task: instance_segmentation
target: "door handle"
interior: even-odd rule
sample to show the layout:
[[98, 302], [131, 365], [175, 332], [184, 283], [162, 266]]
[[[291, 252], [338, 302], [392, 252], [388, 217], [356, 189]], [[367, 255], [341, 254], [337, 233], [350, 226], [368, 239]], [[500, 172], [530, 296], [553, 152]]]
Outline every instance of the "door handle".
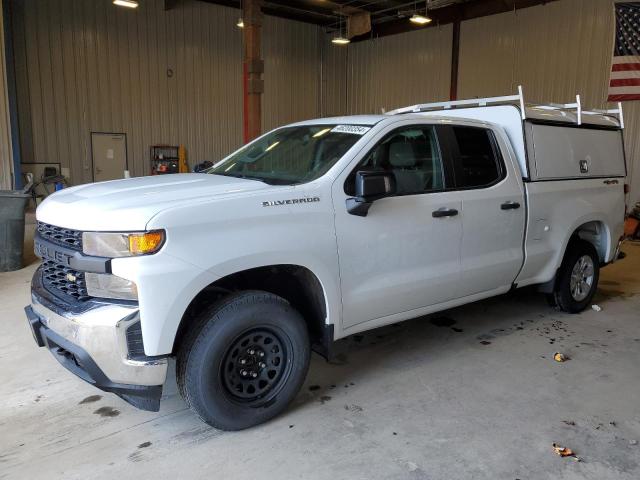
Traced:
[[444, 208], [440, 209], [439, 209], [432, 212], [432, 217], [436, 218], [449, 217], [455, 216], [459, 213], [457, 209], [453, 209]]
[[511, 201], [504, 202], [506, 203], [501, 204], [501, 209], [504, 210], [517, 209], [520, 207], [520, 203]]

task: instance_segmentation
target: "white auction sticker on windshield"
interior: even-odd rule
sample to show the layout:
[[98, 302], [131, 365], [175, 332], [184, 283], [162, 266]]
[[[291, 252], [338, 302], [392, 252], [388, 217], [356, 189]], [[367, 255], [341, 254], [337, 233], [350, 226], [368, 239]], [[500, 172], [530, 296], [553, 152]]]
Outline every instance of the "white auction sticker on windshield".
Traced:
[[345, 133], [359, 135], [363, 135], [370, 130], [371, 127], [368, 127], [356, 125], [338, 125], [332, 129], [331, 132], [340, 133]]

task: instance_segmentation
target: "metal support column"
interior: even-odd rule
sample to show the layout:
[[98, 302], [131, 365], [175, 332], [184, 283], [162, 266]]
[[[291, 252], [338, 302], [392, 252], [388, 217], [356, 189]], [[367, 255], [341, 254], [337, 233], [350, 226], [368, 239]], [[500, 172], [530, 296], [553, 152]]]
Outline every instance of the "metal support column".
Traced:
[[7, 0], [3, 0], [1, 7], [2, 10], [4, 55], [5, 60], [6, 84], [9, 114], [8, 117], [8, 128], [10, 129], [11, 145], [9, 148], [13, 163], [13, 188], [18, 189], [22, 188], [23, 184], [21, 165], [21, 156], [19, 130], [17, 103], [17, 93], [13, 44], [12, 6], [12, 2]]
[[451, 57], [450, 95], [450, 100], [457, 100], [458, 73], [459, 61], [460, 30], [460, 19], [453, 22], [452, 46]]
[[244, 92], [243, 105], [244, 122], [243, 129], [245, 143], [257, 137], [262, 133], [261, 122], [261, 96], [264, 90], [264, 83], [262, 79], [262, 74], [264, 70], [264, 63], [261, 57], [261, 33], [262, 21], [261, 0], [243, 0], [243, 17], [244, 27], [243, 31], [244, 45], [243, 78], [243, 88]]

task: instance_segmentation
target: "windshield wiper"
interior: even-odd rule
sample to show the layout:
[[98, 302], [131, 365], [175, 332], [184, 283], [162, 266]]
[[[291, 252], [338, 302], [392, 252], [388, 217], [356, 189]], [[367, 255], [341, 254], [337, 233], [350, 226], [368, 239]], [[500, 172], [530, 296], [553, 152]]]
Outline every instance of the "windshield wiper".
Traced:
[[216, 172], [215, 175], [225, 176], [250, 180], [260, 181], [260, 182], [268, 184], [269, 183], [262, 178], [253, 176], [251, 176], [245, 175], [237, 173], [220, 173]]
[[301, 184], [302, 182], [298, 180], [273, 177], [261, 177], [257, 176], [245, 175], [238, 173], [211, 173], [216, 175], [227, 176], [235, 178], [239, 178], [259, 181], [268, 185], [284, 185], [288, 186]]

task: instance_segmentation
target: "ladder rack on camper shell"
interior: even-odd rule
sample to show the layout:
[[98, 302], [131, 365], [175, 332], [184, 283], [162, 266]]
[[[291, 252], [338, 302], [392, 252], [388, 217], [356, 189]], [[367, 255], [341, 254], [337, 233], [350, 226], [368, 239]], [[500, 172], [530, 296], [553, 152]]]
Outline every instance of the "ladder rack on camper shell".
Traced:
[[[514, 95], [471, 99], [441, 102], [418, 104], [406, 107], [395, 109], [386, 113], [388, 115], [394, 115], [412, 113], [417, 113], [438, 110], [447, 110], [458, 107], [483, 107], [491, 105], [510, 104], [517, 103], [520, 111], [522, 120], [527, 119], [527, 110], [524, 98], [522, 86], [518, 86], [518, 93]], [[583, 122], [583, 116], [603, 115], [606, 116], [617, 116], [618, 121], [621, 129], [624, 129], [624, 120], [622, 106], [621, 102], [617, 102], [617, 109], [605, 109], [583, 110], [581, 102], [580, 95], [576, 95], [576, 102], [564, 104], [538, 104], [532, 105], [532, 107], [543, 110], [575, 112], [576, 118], [576, 123], [580, 126]]]

